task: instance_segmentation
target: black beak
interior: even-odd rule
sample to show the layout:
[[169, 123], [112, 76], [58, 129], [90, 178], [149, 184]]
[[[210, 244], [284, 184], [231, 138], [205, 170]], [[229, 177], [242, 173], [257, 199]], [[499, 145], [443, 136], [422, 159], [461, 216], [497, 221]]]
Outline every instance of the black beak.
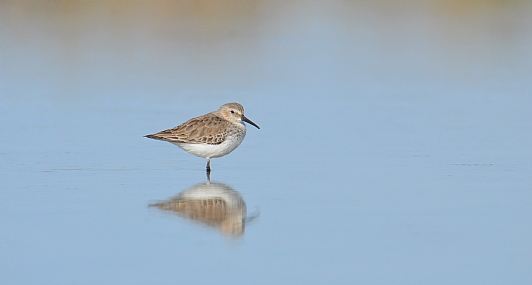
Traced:
[[242, 114], [241, 120], [254, 126], [258, 129], [260, 129], [260, 127], [256, 124], [247, 118], [243, 115]]

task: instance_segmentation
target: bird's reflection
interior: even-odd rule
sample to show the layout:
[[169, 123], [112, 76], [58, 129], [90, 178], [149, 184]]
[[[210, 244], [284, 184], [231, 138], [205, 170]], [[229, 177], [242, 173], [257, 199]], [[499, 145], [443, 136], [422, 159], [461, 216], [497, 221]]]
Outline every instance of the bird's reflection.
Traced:
[[246, 204], [240, 194], [229, 186], [222, 183], [214, 182], [208, 181], [196, 185], [185, 190], [169, 200], [156, 203], [150, 206], [175, 213], [181, 217], [218, 229], [222, 234], [234, 237], [238, 237], [243, 235], [245, 230], [245, 224], [258, 216], [258, 214], [253, 215], [253, 217], [247, 217], [247, 211]]

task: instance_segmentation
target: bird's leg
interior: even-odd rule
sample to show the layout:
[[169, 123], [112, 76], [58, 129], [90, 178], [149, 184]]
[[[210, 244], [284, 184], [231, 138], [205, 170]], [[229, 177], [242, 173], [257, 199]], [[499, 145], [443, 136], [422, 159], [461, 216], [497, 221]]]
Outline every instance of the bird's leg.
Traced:
[[210, 159], [207, 159], [207, 164], [206, 169], [207, 173], [210, 173], [211, 170], [210, 165]]
[[210, 164], [210, 159], [207, 159], [208, 163], [207, 161], [206, 172], [207, 178], [210, 183], [210, 171], [211, 173]]

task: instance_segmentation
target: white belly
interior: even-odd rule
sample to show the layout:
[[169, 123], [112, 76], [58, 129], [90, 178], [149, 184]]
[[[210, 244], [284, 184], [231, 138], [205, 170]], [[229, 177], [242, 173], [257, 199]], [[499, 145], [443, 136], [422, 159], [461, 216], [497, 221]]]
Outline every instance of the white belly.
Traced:
[[212, 158], [216, 158], [224, 156], [230, 153], [234, 150], [240, 145], [243, 140], [245, 136], [245, 132], [239, 135], [227, 137], [227, 139], [223, 142], [221, 144], [215, 145], [200, 143], [173, 143], [189, 153], [196, 155], [196, 156], [208, 159]]

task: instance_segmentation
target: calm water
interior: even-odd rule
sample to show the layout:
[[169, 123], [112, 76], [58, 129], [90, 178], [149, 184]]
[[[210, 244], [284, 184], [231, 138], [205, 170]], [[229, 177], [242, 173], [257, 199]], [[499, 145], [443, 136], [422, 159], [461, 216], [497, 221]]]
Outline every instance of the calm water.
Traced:
[[[1, 2], [0, 7], [0, 182], [0, 284], [530, 284], [532, 280], [532, 62], [532, 4], [528, 2], [494, 1], [411, 3], [407, 2], [274, 2], [186, 1], [120, 2]], [[246, 107], [246, 116], [261, 126], [260, 131], [250, 126], [244, 143], [232, 154], [212, 161], [212, 183], [206, 183], [205, 160], [190, 155], [170, 144], [146, 139], [141, 136], [166, 129], [235, 100]], [[182, 197], [201, 197], [205, 199], [179, 212]]]

